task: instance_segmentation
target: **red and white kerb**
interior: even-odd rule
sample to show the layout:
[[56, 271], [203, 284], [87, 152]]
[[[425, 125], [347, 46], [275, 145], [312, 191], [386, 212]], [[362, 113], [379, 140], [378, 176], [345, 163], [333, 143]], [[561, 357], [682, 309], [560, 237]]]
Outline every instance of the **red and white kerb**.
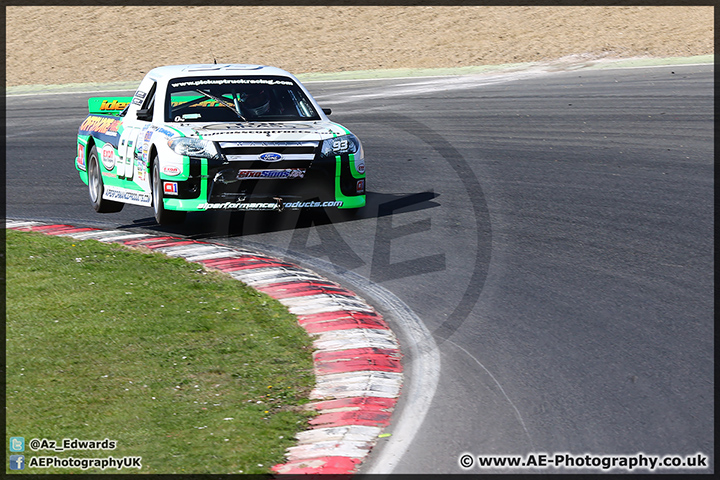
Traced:
[[[37, 231], [49, 234], [123, 244], [130, 247], [144, 247], [222, 271], [283, 303], [298, 319], [299, 324], [313, 337], [316, 384], [310, 396], [315, 401], [309, 405], [319, 413], [309, 421], [311, 429], [297, 434], [298, 445], [287, 450], [285, 463], [273, 466], [272, 471], [281, 474], [345, 474], [354, 473], [373, 447], [384, 428], [388, 426], [402, 386], [402, 357], [397, 339], [383, 318], [371, 305], [351, 291], [311, 271], [282, 260], [247, 250], [170, 236], [162, 236], [128, 232], [8, 220], [5, 228]], [[177, 182], [164, 182], [164, 192], [177, 194]]]

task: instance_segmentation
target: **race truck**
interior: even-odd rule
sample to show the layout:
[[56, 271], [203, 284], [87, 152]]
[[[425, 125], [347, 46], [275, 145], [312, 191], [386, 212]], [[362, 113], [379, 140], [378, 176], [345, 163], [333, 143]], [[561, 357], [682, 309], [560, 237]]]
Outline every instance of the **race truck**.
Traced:
[[352, 211], [366, 205], [364, 150], [359, 139], [343, 126], [328, 119], [330, 109], [322, 109], [304, 86], [290, 73], [274, 67], [236, 64], [200, 64], [157, 67], [148, 72], [132, 97], [93, 97], [88, 100], [89, 114], [79, 127], [75, 165], [82, 181], [88, 185], [90, 199], [95, 210], [102, 213], [119, 211], [127, 204], [153, 207], [156, 221], [161, 224], [183, 222], [187, 212], [221, 211], [278, 211], [307, 208], [334, 208]]

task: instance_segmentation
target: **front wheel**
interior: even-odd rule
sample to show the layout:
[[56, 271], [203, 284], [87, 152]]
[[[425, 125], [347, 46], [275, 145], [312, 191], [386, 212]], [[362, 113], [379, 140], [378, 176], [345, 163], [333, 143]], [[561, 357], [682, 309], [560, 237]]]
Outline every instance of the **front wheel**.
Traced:
[[104, 185], [102, 179], [102, 175], [99, 164], [97, 149], [94, 145], [91, 150], [88, 165], [88, 184], [90, 199], [94, 209], [99, 213], [112, 213], [121, 211], [124, 206], [124, 203], [103, 199], [104, 189]]
[[152, 180], [152, 202], [154, 211], [154, 215], [157, 222], [162, 225], [182, 223], [187, 213], [183, 211], [176, 211], [166, 210], [163, 203], [163, 184], [160, 175], [159, 163], [156, 157], [153, 159]]

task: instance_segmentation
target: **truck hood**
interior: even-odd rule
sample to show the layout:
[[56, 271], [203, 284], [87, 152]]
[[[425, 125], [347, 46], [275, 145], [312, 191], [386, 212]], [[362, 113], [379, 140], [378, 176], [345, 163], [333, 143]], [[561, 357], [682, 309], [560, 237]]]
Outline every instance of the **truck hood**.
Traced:
[[319, 141], [348, 133], [345, 129], [331, 122], [288, 122], [276, 123], [254, 122], [230, 123], [184, 124], [175, 127], [188, 137], [192, 136], [214, 141]]

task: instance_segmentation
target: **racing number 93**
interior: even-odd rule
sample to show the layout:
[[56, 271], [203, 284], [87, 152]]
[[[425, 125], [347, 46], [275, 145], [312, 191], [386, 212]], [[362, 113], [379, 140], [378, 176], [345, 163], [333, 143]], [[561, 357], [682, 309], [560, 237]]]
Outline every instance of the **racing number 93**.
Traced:
[[349, 141], [345, 139], [343, 140], [334, 141], [332, 146], [333, 150], [334, 151], [338, 152], [342, 152], [347, 151], [349, 147]]

